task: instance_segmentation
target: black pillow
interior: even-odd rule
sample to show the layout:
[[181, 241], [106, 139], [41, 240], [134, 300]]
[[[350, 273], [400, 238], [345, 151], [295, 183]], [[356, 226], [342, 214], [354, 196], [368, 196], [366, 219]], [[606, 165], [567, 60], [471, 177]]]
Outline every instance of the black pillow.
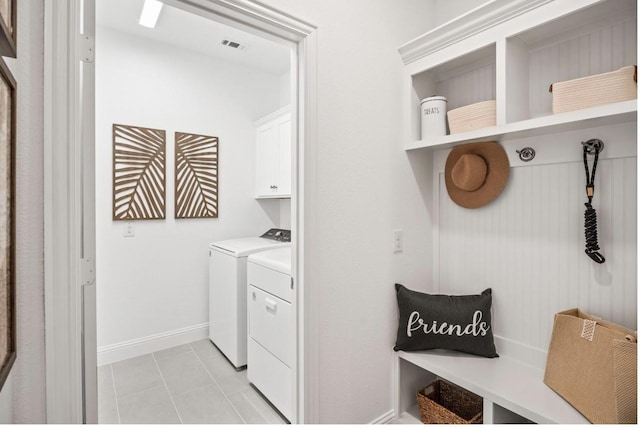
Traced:
[[492, 297], [490, 288], [485, 290], [479, 295], [461, 295], [457, 296], [441, 295], [431, 295], [410, 290], [399, 284], [395, 285], [399, 310], [399, 322], [395, 350], [413, 351], [435, 349], [449, 349], [492, 358], [497, 357], [492, 330], [491, 317], [491, 305]]

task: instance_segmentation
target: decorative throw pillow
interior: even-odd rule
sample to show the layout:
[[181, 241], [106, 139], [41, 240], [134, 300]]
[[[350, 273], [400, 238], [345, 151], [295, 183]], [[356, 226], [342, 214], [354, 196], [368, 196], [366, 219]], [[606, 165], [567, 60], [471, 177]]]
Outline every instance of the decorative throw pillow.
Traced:
[[492, 330], [491, 317], [491, 307], [492, 297], [490, 288], [477, 295], [431, 295], [410, 290], [399, 284], [395, 284], [399, 311], [399, 323], [396, 343], [394, 350], [413, 351], [435, 349], [449, 349], [492, 358], [497, 357]]

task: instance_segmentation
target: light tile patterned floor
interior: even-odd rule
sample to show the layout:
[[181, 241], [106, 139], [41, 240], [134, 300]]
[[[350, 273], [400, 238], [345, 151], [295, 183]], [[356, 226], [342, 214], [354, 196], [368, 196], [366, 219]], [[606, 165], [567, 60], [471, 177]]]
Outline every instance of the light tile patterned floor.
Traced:
[[199, 341], [104, 366], [98, 367], [98, 385], [99, 423], [104, 424], [180, 424], [283, 424], [287, 422], [248, 383], [245, 371], [237, 372], [208, 339]]

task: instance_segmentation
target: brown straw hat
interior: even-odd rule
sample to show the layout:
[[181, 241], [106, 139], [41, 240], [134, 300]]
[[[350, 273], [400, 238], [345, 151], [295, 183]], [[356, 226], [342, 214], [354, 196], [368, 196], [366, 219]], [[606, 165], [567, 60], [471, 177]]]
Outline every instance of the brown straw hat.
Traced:
[[465, 208], [479, 208], [489, 203], [500, 194], [507, 182], [510, 170], [508, 158], [506, 153], [500, 144], [493, 142], [482, 142], [461, 145], [456, 147], [450, 152], [445, 165], [445, 179], [447, 190], [451, 199], [457, 204]]

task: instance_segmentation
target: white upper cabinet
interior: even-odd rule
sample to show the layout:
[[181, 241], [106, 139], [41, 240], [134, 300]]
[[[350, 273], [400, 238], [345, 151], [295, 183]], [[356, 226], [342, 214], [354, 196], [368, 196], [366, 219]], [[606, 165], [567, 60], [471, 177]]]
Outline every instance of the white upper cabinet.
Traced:
[[286, 107], [256, 122], [256, 198], [291, 198], [291, 115], [290, 108]]
[[[405, 149], [446, 148], [465, 142], [544, 136], [561, 132], [636, 121], [637, 104], [636, 99], [558, 114], [552, 112], [553, 95], [549, 91], [549, 84], [617, 70], [637, 63], [636, 0], [583, 0], [579, 1], [543, 0], [492, 0], [486, 4], [432, 30], [398, 48], [405, 65]], [[420, 100], [433, 95], [446, 96], [448, 110], [478, 102], [496, 100], [496, 126], [447, 135], [423, 138], [420, 134]]]

